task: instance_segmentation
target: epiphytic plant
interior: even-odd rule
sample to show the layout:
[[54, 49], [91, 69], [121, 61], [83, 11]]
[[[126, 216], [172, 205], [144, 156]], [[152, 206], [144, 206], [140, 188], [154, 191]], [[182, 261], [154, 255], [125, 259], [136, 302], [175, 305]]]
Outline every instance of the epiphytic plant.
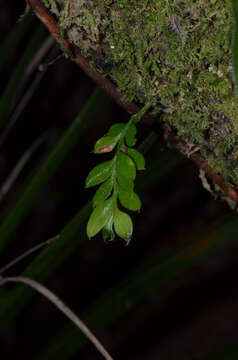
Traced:
[[91, 170], [86, 180], [86, 188], [100, 185], [93, 198], [93, 211], [87, 225], [87, 233], [89, 238], [93, 237], [102, 230], [104, 240], [113, 240], [116, 234], [128, 243], [131, 238], [133, 230], [133, 224], [130, 216], [119, 209], [118, 200], [121, 206], [131, 211], [139, 211], [141, 207], [141, 202], [139, 197], [134, 191], [134, 183], [136, 175], [136, 170], [145, 170], [145, 160], [143, 155], [137, 150], [134, 147], [136, 143], [136, 123], [138, 123], [150, 106], [149, 104], [131, 118], [127, 124], [119, 123], [112, 125], [107, 134], [97, 141], [94, 148], [94, 154], [100, 154], [109, 153], [116, 149], [113, 158], [98, 165]]

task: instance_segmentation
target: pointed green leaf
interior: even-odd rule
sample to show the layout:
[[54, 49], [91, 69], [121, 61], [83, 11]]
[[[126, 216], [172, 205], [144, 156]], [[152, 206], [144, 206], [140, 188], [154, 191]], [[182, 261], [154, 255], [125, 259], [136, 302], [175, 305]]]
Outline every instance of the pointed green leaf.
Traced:
[[94, 149], [94, 153], [98, 154], [103, 153], [107, 153], [112, 151], [115, 147], [118, 142], [119, 138], [118, 136], [114, 137], [110, 136], [104, 136], [96, 142]]
[[129, 215], [124, 212], [123, 212], [118, 209], [116, 209], [114, 217], [114, 228], [117, 235], [123, 239], [124, 239], [128, 244], [130, 240], [133, 232], [133, 224], [131, 219]]
[[112, 125], [109, 130], [108, 132], [108, 136], [117, 136], [122, 133], [122, 132], [124, 129], [126, 125], [127, 124], [121, 123], [117, 123], [113, 125]]
[[122, 176], [129, 179], [134, 180], [136, 175], [136, 167], [134, 161], [127, 155], [124, 153], [120, 152], [118, 153], [117, 162], [117, 177], [121, 178], [120, 177]]
[[98, 189], [95, 194], [93, 198], [93, 207], [95, 207], [99, 205], [99, 203], [105, 201], [110, 195], [112, 191], [113, 185], [112, 179], [110, 178], [102, 184]]
[[105, 162], [104, 162], [98, 165], [91, 170], [87, 178], [86, 179], [86, 188], [92, 187], [101, 183], [108, 179], [111, 174], [112, 168], [112, 160], [109, 161]]
[[134, 161], [138, 170], [144, 170], [145, 168], [145, 159], [143, 155], [138, 151], [135, 149], [128, 149], [128, 154]]
[[100, 232], [103, 228], [110, 220], [113, 215], [113, 203], [112, 199], [109, 199], [99, 204], [93, 211], [89, 219], [87, 226], [87, 234], [90, 239]]
[[135, 125], [132, 123], [131, 123], [128, 128], [126, 134], [125, 138], [126, 140], [126, 144], [129, 146], [134, 146], [136, 142], [136, 134], [137, 130]]
[[141, 201], [139, 197], [135, 192], [131, 191], [124, 191], [119, 189], [119, 199], [122, 206], [130, 210], [135, 211], [139, 211], [141, 207]]

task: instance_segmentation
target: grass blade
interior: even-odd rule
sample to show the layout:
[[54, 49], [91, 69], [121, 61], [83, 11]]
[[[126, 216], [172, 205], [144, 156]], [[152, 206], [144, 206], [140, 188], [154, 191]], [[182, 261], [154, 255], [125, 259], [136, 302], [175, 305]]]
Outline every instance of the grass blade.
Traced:
[[38, 195], [40, 190], [49, 179], [51, 178], [62, 163], [66, 156], [76, 143], [79, 137], [85, 129], [89, 126], [91, 121], [97, 118], [97, 114], [102, 112], [110, 102], [110, 98], [99, 90], [96, 90], [68, 130], [65, 133], [45, 162], [28, 183], [25, 190], [14, 208], [5, 219], [0, 226], [0, 232], [1, 236], [0, 241], [0, 252], [5, 248], [12, 235], [15, 233], [18, 227], [28, 214], [34, 202]]
[[[89, 203], [82, 208], [58, 236], [57, 240], [43, 250], [33, 261], [24, 272], [23, 275], [30, 277], [43, 282], [49, 278], [62, 264], [63, 262], [73, 254], [75, 250], [84, 244], [87, 240], [85, 228], [91, 209], [91, 204]], [[29, 301], [33, 295], [31, 291], [22, 287], [18, 287], [13, 290], [0, 297], [0, 314], [2, 326], [11, 323], [16, 316]], [[161, 168], [156, 161], [151, 167], [152, 170], [148, 169], [143, 178], [141, 177], [138, 183], [140, 190], [144, 188], [158, 182], [162, 176], [165, 176], [177, 166], [181, 163], [181, 157], [177, 157], [177, 163], [174, 159], [174, 152], [170, 150], [168, 154], [163, 154], [160, 160], [163, 164], [166, 157], [167, 172], [157, 171]], [[155, 172], [156, 175], [150, 177], [150, 181], [147, 183], [147, 172], [151, 173]], [[77, 237], [77, 241], [70, 241]]]
[[[94, 331], [99, 329], [99, 325], [105, 327], [111, 324], [121, 317], [128, 309], [128, 302], [131, 309], [144, 299], [167, 286], [172, 285], [177, 278], [197, 264], [216, 250], [228, 244], [237, 239], [237, 215], [232, 215], [221, 220], [217, 223], [208, 231], [200, 235], [193, 243], [164, 262], [159, 264], [156, 258], [151, 265], [144, 265], [136, 271], [130, 274], [128, 278], [113, 289], [108, 291], [91, 305], [83, 318], [84, 320]], [[77, 333], [73, 327], [67, 324], [60, 332], [47, 349], [41, 353], [37, 360], [61, 358], [59, 359], [68, 359], [73, 355], [78, 352], [86, 340]]]

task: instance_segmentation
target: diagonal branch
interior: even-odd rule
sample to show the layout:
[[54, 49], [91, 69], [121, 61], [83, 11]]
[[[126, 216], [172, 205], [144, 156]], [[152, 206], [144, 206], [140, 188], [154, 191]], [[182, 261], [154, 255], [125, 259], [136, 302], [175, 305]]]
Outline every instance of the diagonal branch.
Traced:
[[[81, 55], [80, 50], [76, 47], [71, 45], [67, 39], [59, 38], [57, 22], [51, 14], [43, 5], [40, 0], [27, 0], [28, 5], [30, 6], [36, 15], [46, 27], [57, 42], [59, 42], [64, 48], [71, 60], [75, 61], [88, 76], [101, 88], [110, 96], [114, 99], [117, 104], [131, 114], [138, 113], [139, 109], [136, 104], [125, 101], [121, 92], [113, 83], [90, 67], [90, 65], [85, 58]], [[189, 155], [189, 158], [194, 161], [199, 168], [203, 170], [208, 177], [217, 184], [226, 195], [232, 200], [238, 204], [238, 191], [226, 183], [223, 177], [219, 174], [215, 173], [204, 158], [199, 151]], [[185, 155], [189, 154], [189, 148], [185, 142], [174, 134], [172, 130], [170, 130], [168, 135], [168, 127], [163, 123], [160, 127], [164, 133], [164, 136], [168, 141], [172, 145]], [[154, 123], [154, 118], [148, 114], [141, 120], [146, 124], [150, 126]], [[153, 127], [158, 126], [154, 124]]]

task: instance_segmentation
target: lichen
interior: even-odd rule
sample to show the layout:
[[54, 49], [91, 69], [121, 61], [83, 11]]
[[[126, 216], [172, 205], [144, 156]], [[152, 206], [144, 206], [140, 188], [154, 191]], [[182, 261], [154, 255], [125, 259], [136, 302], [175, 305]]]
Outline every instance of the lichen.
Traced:
[[229, 183], [238, 185], [238, 97], [233, 88], [232, 79], [231, 52], [232, 14], [230, 2], [223, 0], [64, 0], [55, 0], [60, 28], [74, 45], [79, 47], [92, 66], [105, 75], [109, 76], [121, 90], [126, 99], [142, 105], [153, 98], [156, 102], [154, 113], [163, 113], [162, 119], [169, 123], [186, 142], [200, 150], [214, 170], [222, 174]]

